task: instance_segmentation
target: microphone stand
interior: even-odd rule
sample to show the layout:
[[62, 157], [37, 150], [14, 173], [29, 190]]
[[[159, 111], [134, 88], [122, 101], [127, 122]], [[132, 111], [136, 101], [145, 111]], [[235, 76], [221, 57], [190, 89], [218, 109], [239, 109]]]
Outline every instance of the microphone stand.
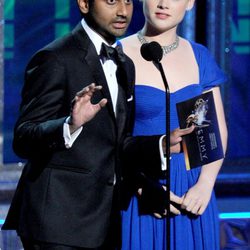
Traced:
[[165, 96], [166, 100], [166, 169], [166, 178], [167, 198], [167, 208], [166, 225], [166, 229], [167, 233], [166, 237], [167, 243], [167, 250], [170, 250], [170, 245], [171, 247], [170, 240], [170, 92], [169, 87], [162, 65], [158, 59], [157, 64], [162, 77], [166, 92]]
[[141, 49], [141, 53], [143, 58], [148, 61], [153, 61], [153, 62], [160, 72], [165, 87], [166, 93], [165, 97], [166, 101], [166, 165], [167, 169], [166, 170], [166, 174], [167, 202], [167, 207], [166, 226], [167, 236], [166, 234], [167, 248], [166, 250], [170, 250], [170, 245], [171, 247], [170, 240], [170, 92], [168, 83], [161, 63], [160, 62], [162, 58], [163, 54], [162, 48], [161, 48], [160, 44], [154, 41], [151, 42], [142, 44]]

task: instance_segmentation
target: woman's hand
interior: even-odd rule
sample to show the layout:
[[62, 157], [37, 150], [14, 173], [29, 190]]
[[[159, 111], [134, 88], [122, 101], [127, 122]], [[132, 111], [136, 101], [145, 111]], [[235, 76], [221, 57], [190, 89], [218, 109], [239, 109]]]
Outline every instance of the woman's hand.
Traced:
[[209, 183], [201, 182], [198, 181], [193, 187], [189, 189], [187, 193], [182, 197], [183, 202], [182, 200], [181, 208], [195, 215], [202, 215], [205, 210], [210, 200], [213, 188]]

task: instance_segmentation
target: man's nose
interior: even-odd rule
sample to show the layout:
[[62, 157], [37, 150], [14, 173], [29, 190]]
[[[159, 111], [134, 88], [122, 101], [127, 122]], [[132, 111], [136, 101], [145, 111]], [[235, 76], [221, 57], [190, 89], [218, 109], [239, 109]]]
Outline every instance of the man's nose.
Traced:
[[126, 1], [123, 0], [119, 1], [119, 5], [117, 13], [117, 15], [122, 16], [127, 16], [128, 14], [128, 8], [129, 6], [124, 2]]

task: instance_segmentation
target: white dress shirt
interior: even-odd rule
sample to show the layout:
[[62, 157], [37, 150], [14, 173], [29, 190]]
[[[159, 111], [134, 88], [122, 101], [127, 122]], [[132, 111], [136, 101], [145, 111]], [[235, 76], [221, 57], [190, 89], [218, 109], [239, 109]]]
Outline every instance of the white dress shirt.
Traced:
[[[118, 85], [117, 81], [116, 76], [117, 65], [115, 64], [113, 60], [108, 59], [104, 61], [100, 59], [100, 61], [106, 78], [110, 93], [114, 112], [116, 115], [116, 106], [118, 94]], [[81, 22], [83, 28], [91, 40], [95, 47], [98, 55], [100, 55], [100, 54], [102, 43], [104, 43], [110, 46], [102, 37], [88, 26], [84, 19], [82, 19]], [[67, 122], [68, 118], [64, 124], [64, 126], [63, 130], [64, 134], [65, 146], [68, 148], [72, 147], [73, 144], [76, 139], [81, 132], [82, 131], [82, 127], [80, 128], [72, 134], [70, 134], [69, 126]], [[113, 43], [112, 47], [116, 47], [116, 43]]]

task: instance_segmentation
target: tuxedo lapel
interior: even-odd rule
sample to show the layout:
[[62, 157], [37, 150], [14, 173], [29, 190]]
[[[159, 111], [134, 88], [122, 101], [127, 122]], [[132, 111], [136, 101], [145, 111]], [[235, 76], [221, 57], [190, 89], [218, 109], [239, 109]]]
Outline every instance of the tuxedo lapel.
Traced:
[[113, 108], [112, 101], [106, 78], [100, 62], [99, 59], [99, 58], [96, 53], [96, 51], [94, 47], [91, 42], [86, 58], [86, 61], [93, 73], [96, 83], [97, 83], [102, 86], [102, 90], [101, 91], [103, 94], [104, 98], [105, 98], [108, 100], [107, 105], [107, 107], [110, 113], [112, 114], [113, 118], [115, 118], [115, 116]]
[[108, 101], [106, 106], [110, 113], [114, 120], [115, 116], [112, 104], [112, 101], [110, 93], [105, 75], [100, 62], [99, 57], [93, 44], [82, 27], [79, 23], [73, 31], [73, 34], [76, 42], [79, 48], [80, 49], [84, 51], [83, 58], [89, 67], [93, 74], [95, 81], [96, 85], [101, 85], [102, 87], [101, 93], [104, 95], [102, 96], [108, 100]]
[[[123, 131], [124, 125], [125, 127], [126, 115], [127, 110], [126, 107], [126, 96], [125, 92], [120, 85], [119, 87], [118, 85], [118, 95], [117, 102], [116, 113], [116, 117], [118, 129], [118, 131]], [[118, 133], [120, 136], [119, 132]]]
[[[120, 69], [119, 67], [120, 73], [118, 74], [119, 80], [119, 82], [123, 91], [123, 100], [120, 100], [120, 106], [122, 101], [125, 110], [125, 114], [122, 117], [127, 120], [123, 121], [125, 122], [126, 130], [131, 131], [132, 131], [134, 122], [134, 113], [135, 109], [134, 104], [135, 106], [134, 97], [134, 82], [135, 70], [134, 65], [130, 58], [126, 56], [126, 61], [120, 63]], [[121, 117], [120, 119], [119, 117], [120, 121], [122, 121]]]
[[134, 68], [128, 69], [128, 64], [125, 62], [120, 62], [118, 66], [117, 73], [117, 77], [118, 83], [122, 88], [125, 92], [125, 96], [128, 101], [134, 100], [133, 99], [133, 79], [130, 79], [129, 74], [134, 74]]

